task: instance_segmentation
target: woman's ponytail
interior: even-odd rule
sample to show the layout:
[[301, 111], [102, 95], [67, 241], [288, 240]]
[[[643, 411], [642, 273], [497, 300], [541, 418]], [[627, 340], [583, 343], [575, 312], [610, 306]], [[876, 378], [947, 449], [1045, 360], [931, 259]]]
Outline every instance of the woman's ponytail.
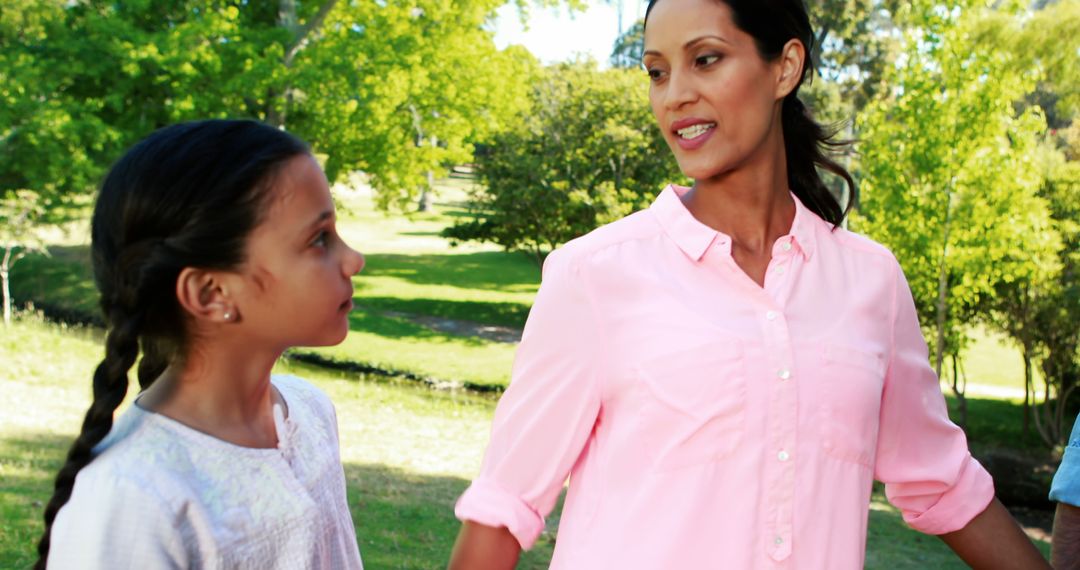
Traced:
[[[827, 222], [839, 226], [855, 202], [856, 186], [853, 178], [844, 167], [831, 158], [830, 154], [847, 146], [851, 142], [836, 139], [837, 132], [816, 122], [795, 92], [785, 97], [782, 110], [782, 122], [787, 163], [788, 186], [805, 206]], [[831, 172], [843, 180], [848, 187], [848, 198], [843, 206], [821, 178], [818, 168]]]

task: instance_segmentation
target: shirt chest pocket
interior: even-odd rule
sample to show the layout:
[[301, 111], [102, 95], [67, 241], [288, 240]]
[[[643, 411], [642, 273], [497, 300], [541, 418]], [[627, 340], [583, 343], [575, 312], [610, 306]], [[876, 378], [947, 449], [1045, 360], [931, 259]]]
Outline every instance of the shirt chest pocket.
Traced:
[[719, 460], [733, 452], [742, 440], [746, 400], [746, 386], [743, 350], [737, 340], [707, 344], [643, 360], [634, 367], [640, 382], [642, 399], [639, 417], [639, 432], [643, 451], [649, 455], [654, 466], [658, 471], [677, 469]]
[[820, 350], [822, 379], [821, 407], [822, 411], [822, 444], [826, 452], [834, 458], [853, 463], [872, 469], [875, 455], [885, 371], [885, 361], [880, 355], [855, 348], [826, 344]]

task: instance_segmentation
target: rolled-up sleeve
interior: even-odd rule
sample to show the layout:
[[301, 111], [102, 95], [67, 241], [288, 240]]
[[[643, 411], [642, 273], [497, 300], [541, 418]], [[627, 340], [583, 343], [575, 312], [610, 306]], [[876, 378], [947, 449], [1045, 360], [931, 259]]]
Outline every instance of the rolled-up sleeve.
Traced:
[[921, 332], [911, 292], [899, 265], [895, 264], [894, 270], [896, 275], [893, 296], [893, 340], [883, 395], [874, 477], [885, 483], [888, 500], [901, 511], [906, 522], [915, 529], [930, 534], [942, 534], [959, 530], [988, 506], [995, 495], [991, 475], [970, 455], [964, 432], [949, 420], [947, 408], [937, 376], [929, 365], [928, 348]]
[[571, 255], [565, 249], [550, 253], [544, 265], [542, 283], [529, 316], [515, 357], [510, 384], [496, 408], [490, 443], [479, 475], [458, 501], [455, 509], [456, 517], [493, 527], [507, 527], [524, 550], [530, 548], [544, 528], [544, 518], [552, 509], [564, 482], [590, 436], [600, 408], [600, 393], [596, 368], [602, 338], [588, 291], [588, 284]]

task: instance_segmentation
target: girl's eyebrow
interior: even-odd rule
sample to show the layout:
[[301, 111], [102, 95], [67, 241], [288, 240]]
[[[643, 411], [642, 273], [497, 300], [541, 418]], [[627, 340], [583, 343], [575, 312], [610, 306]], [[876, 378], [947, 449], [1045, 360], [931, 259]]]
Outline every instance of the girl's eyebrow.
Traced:
[[[714, 39], [732, 46], [730, 41], [721, 36], [713, 34], [706, 34], [690, 40], [684, 44], [683, 49], [688, 50], [698, 43], [699, 43], [708, 39]], [[643, 57], [648, 55], [661, 56], [660, 52], [656, 50], [645, 50], [642, 55]]]
[[316, 219], [307, 226], [306, 225], [306, 230], [312, 229], [321, 224], [326, 220], [334, 217], [334, 210], [325, 210], [318, 215]]

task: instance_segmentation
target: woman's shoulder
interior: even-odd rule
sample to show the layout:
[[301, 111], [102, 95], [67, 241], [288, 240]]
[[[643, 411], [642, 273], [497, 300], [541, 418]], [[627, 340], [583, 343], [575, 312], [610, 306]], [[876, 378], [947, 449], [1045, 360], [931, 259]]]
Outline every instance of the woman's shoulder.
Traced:
[[832, 238], [847, 254], [862, 256], [892, 265], [897, 263], [897, 258], [887, 246], [863, 234], [842, 227], [830, 228], [823, 230], [831, 233]]
[[662, 229], [652, 218], [648, 209], [643, 209], [628, 215], [618, 220], [602, 225], [583, 235], [569, 241], [550, 253], [549, 256], [574, 265], [581, 263], [614, 247], [652, 238], [661, 233]]

